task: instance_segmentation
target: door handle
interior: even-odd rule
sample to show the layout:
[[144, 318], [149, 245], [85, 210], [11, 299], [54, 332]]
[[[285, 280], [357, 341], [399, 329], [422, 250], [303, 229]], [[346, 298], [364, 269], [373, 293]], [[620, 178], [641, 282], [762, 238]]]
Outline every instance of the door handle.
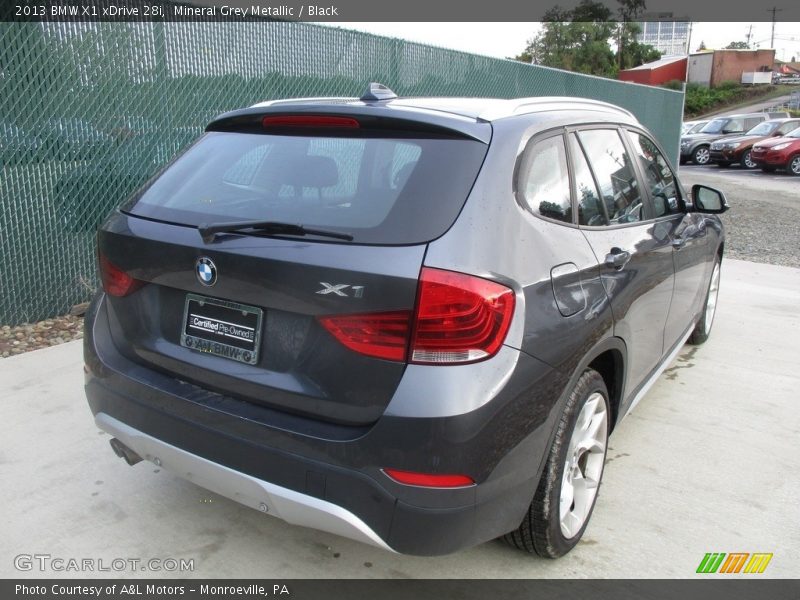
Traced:
[[671, 244], [672, 246], [675, 250], [679, 250], [683, 248], [686, 244], [687, 243], [687, 239], [683, 237], [677, 237], [672, 240]]
[[621, 270], [628, 262], [631, 258], [631, 253], [614, 246], [606, 256], [604, 262], [607, 267], [616, 269], [617, 270]]

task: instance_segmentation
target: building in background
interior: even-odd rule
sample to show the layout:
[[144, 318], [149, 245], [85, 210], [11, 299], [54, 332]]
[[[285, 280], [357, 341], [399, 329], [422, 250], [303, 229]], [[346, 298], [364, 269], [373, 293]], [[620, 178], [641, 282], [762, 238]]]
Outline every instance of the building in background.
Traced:
[[641, 31], [637, 36], [637, 41], [642, 44], [649, 44], [661, 52], [663, 56], [687, 55], [691, 28], [688, 19], [676, 20], [671, 13], [646, 14], [640, 24]]
[[764, 49], [762, 50], [717, 50], [690, 54], [688, 62], [688, 82], [710, 87], [715, 87], [726, 81], [742, 82], [742, 73], [763, 72], [772, 71], [775, 63], [775, 49]]
[[619, 71], [618, 76], [619, 80], [632, 82], [649, 85], [661, 85], [670, 81], [686, 81], [687, 61], [687, 56], [674, 56], [667, 57], [629, 69]]

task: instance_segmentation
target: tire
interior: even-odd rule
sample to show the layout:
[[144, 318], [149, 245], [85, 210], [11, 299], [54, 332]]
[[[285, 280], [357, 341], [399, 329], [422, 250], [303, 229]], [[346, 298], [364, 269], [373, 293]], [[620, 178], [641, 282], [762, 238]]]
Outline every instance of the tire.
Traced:
[[718, 297], [721, 268], [721, 262], [718, 256], [715, 261], [707, 292], [702, 315], [688, 341], [693, 345], [699, 345], [705, 343], [709, 337], [716, 311]]
[[[503, 537], [506, 542], [521, 550], [548, 558], [557, 558], [569, 552], [580, 540], [590, 519], [597, 498], [607, 451], [610, 417], [608, 394], [603, 378], [595, 371], [587, 368], [578, 380], [570, 393], [558, 424], [542, 475], [532, 502], [520, 526]], [[586, 487], [587, 480], [593, 484]]]
[[796, 176], [800, 176], [800, 154], [799, 154], [792, 157], [787, 164], [787, 171], [792, 175]]
[[693, 151], [692, 156], [692, 162], [697, 165], [705, 165], [709, 163], [710, 159], [710, 154], [709, 147], [704, 145], [698, 147]]
[[762, 172], [768, 173], [772, 173], [775, 172], [776, 168], [771, 166], [762, 166], [761, 168]]
[[751, 152], [750, 148], [743, 153], [743, 154], [740, 160], [740, 165], [742, 169], [747, 169], [749, 170], [757, 168], [757, 164], [752, 160]]

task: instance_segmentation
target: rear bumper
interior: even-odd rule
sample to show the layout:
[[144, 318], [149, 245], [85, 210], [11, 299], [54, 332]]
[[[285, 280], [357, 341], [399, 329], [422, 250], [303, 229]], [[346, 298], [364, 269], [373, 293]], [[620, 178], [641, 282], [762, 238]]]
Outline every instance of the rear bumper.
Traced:
[[354, 514], [332, 503], [273, 484], [231, 469], [171, 445], [139, 431], [104, 413], [98, 413], [95, 417], [95, 424], [101, 429], [121, 441], [143, 458], [196, 484], [245, 505], [270, 514], [292, 524], [307, 526], [376, 546], [385, 550], [392, 550], [373, 530]]
[[[514, 374], [492, 400], [477, 410], [456, 416], [441, 418], [384, 416], [368, 428], [332, 425], [276, 411], [202, 389], [129, 360], [114, 348], [101, 296], [87, 314], [84, 346], [87, 369], [85, 392], [98, 426], [150, 461], [158, 459], [164, 467], [222, 495], [263, 511], [292, 523], [326, 531], [397, 552], [420, 555], [441, 555], [484, 542], [517, 528], [533, 496], [558, 411], [554, 410], [553, 389], [562, 383], [560, 374], [522, 353]], [[398, 484], [381, 472], [386, 467], [423, 472], [462, 473], [474, 478], [477, 485], [453, 489], [430, 489]], [[536, 390], [545, 390], [547, 395], [540, 398]]]

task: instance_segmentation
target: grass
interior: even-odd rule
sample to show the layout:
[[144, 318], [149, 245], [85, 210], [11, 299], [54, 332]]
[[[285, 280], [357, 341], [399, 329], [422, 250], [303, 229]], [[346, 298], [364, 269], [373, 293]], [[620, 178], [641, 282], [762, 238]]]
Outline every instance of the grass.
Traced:
[[[684, 111], [684, 119], [692, 118], [727, 109], [734, 109], [738, 106], [744, 106], [762, 100], [767, 100], [789, 94], [789, 86], [766, 85], [756, 86], [745, 86], [731, 81], [724, 82], [715, 88], [709, 88], [693, 83], [687, 84]], [[680, 89], [681, 82], [669, 82], [663, 86], [672, 89]]]

